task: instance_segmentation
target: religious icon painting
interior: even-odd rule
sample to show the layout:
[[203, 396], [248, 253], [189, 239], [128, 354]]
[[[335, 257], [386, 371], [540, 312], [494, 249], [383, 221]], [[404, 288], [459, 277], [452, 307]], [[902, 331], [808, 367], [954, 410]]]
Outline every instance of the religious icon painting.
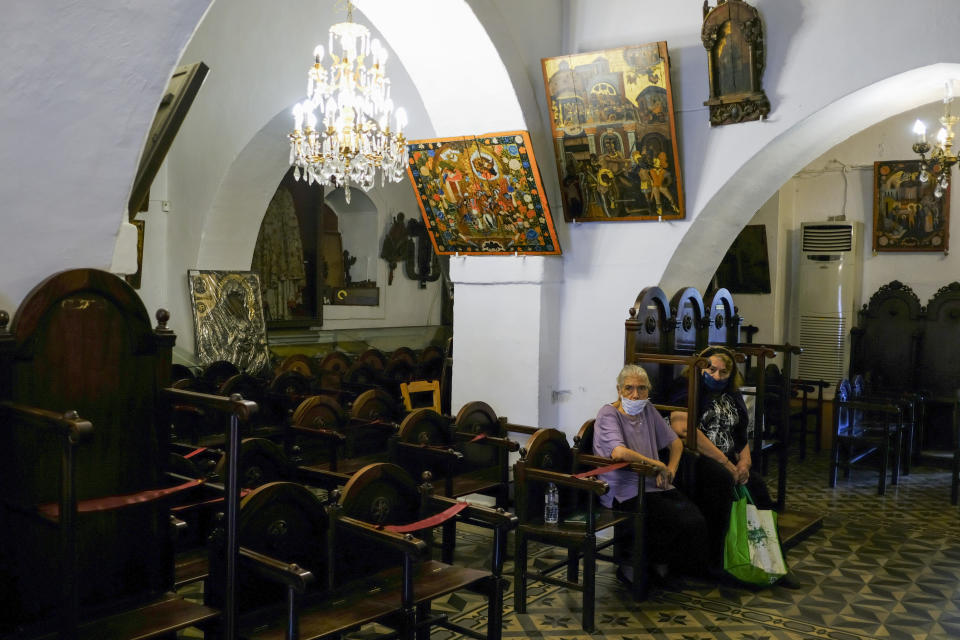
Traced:
[[873, 252], [947, 252], [949, 236], [949, 209], [950, 191], [949, 187], [938, 195], [935, 178], [921, 180], [921, 166], [918, 160], [903, 161], [879, 161], [874, 163], [874, 205]]
[[561, 251], [535, 159], [528, 131], [514, 131], [475, 136], [412, 141], [409, 145], [408, 175], [416, 193], [426, 229], [437, 255], [464, 254], [476, 255], [499, 254], [559, 255]]
[[259, 276], [252, 272], [241, 272], [188, 270], [188, 278], [195, 325], [196, 349], [200, 363], [204, 368], [216, 361], [227, 361], [248, 374], [257, 375], [269, 369], [270, 353], [267, 342]]
[[569, 221], [676, 220], [686, 217], [666, 41], [648, 44], [543, 59], [542, 64], [565, 218]]

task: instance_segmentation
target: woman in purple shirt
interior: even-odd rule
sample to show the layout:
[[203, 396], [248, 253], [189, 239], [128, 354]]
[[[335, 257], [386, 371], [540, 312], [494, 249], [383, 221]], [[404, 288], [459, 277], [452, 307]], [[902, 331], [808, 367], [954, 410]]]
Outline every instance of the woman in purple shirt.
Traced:
[[[649, 401], [649, 379], [644, 369], [636, 365], [626, 365], [617, 377], [618, 400], [600, 408], [594, 426], [593, 450], [596, 454], [627, 462], [643, 462], [659, 468], [659, 474], [645, 478], [645, 516], [648, 550], [652, 568], [651, 577], [665, 580], [671, 571], [696, 573], [703, 570], [707, 531], [704, 517], [694, 503], [672, 485], [683, 449], [683, 443]], [[610, 486], [610, 491], [600, 499], [604, 506], [620, 510], [630, 510], [639, 490], [638, 475], [626, 468], [601, 475]], [[618, 568], [617, 578], [631, 582], [630, 567], [626, 562]], [[663, 463], [658, 456], [663, 449], [669, 450], [667, 462]]]

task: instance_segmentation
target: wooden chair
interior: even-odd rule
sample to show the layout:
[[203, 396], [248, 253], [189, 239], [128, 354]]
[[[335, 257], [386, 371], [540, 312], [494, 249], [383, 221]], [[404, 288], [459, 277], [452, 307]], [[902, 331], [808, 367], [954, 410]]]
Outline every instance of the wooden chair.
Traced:
[[731, 294], [726, 288], [720, 288], [707, 300], [705, 295], [704, 304], [708, 330], [705, 343], [698, 345], [701, 349], [711, 345], [724, 345], [734, 349], [740, 342], [740, 328], [743, 320], [739, 315]]
[[838, 470], [843, 467], [844, 477], [848, 478], [853, 465], [873, 454], [877, 454], [879, 466], [878, 495], [885, 495], [887, 473], [892, 454], [894, 454], [891, 483], [898, 484], [903, 426], [902, 406], [894, 404], [885, 404], [863, 401], [855, 399], [853, 388], [848, 378], [838, 382], [833, 403], [833, 439], [828, 484], [831, 488], [836, 486]]
[[[927, 302], [923, 335], [921, 340], [918, 390], [924, 397], [921, 418], [918, 422], [916, 447], [919, 462], [931, 462], [942, 465], [953, 458], [958, 439], [953, 426], [955, 418], [957, 397], [960, 390], [960, 374], [957, 364], [960, 359], [960, 350], [957, 340], [960, 331], [960, 283], [953, 282], [940, 288]], [[956, 489], [951, 492], [956, 505]]]
[[[389, 461], [389, 442], [399, 428], [399, 422], [403, 415], [396, 402], [381, 389], [371, 389], [358, 396], [348, 415], [335, 400], [326, 396], [314, 396], [304, 401], [294, 413], [289, 430], [287, 454], [297, 463], [296, 474], [302, 481], [331, 489], [342, 485], [359, 469], [374, 462]], [[295, 452], [290, 444], [294, 435], [302, 445]], [[311, 450], [311, 445], [319, 445]]]
[[[610, 541], [598, 546], [597, 557], [620, 565], [628, 558], [631, 562], [634, 578], [631, 584], [631, 594], [636, 601], [646, 598], [649, 584], [647, 568], [648, 561], [645, 542], [645, 524], [643, 502], [642, 496], [636, 503], [634, 511], [624, 512], [626, 519], [615, 525], [614, 535]], [[575, 468], [578, 473], [615, 466], [622, 467], [622, 464], [610, 458], [596, 455], [593, 446], [594, 428], [595, 420], [591, 419], [584, 423], [574, 439]], [[645, 476], [656, 475], [655, 470], [643, 464], [626, 465], [639, 476], [639, 486], [643, 489]], [[612, 542], [612, 553], [605, 552]], [[629, 540], [629, 545], [624, 545], [623, 540]]]
[[160, 391], [169, 381], [173, 334], [166, 326], [167, 312], [158, 312], [154, 330], [135, 291], [118, 276], [91, 269], [77, 269], [50, 276], [26, 296], [7, 331], [5, 318], [0, 323], [0, 392], [4, 427], [0, 432], [0, 481], [5, 497], [0, 507], [0, 555], [17, 583], [0, 585], [4, 600], [0, 636], [19, 626], [19, 638], [39, 637], [59, 631], [63, 638], [148, 637], [202, 623], [219, 615], [215, 609], [183, 600], [172, 593], [174, 581], [173, 533], [167, 496], [172, 494], [163, 472], [168, 424]]
[[[790, 378], [793, 391], [792, 396], [795, 400], [799, 394], [799, 407], [792, 407], [790, 415], [792, 433], [796, 434], [799, 445], [799, 460], [805, 460], [808, 436], [813, 435], [814, 451], [818, 454], [821, 450], [821, 438], [823, 423], [824, 390], [830, 386], [827, 381], [797, 378]], [[812, 416], [814, 423], [809, 422]]]
[[[943, 396], [928, 398], [932, 404], [942, 406], [951, 406], [949, 425], [935, 424], [941, 433], [947, 431], [950, 435], [950, 440], [946, 446], [939, 444], [935, 447], [918, 447], [915, 452], [915, 463], [949, 468], [950, 472], [950, 500], [952, 505], [957, 505], [960, 492], [960, 390], [953, 397]], [[919, 424], [921, 428], [916, 442], [921, 443], [925, 442], [923, 430], [929, 426], [926, 420], [920, 420]]]
[[[508, 530], [516, 523], [509, 515], [430, 495], [429, 487], [419, 487], [398, 467], [384, 463], [366, 466], [348, 482], [336, 503], [325, 506], [304, 486], [285, 482], [264, 485], [244, 498], [239, 520], [245, 558], [266, 554], [282, 559], [282, 566], [308, 570], [313, 582], [274, 575], [246, 563], [242, 564], [237, 593], [242, 637], [261, 640], [297, 637], [308, 639], [335, 637], [375, 621], [394, 630], [387, 635], [408, 640], [427, 636], [434, 625], [492, 640], [500, 638], [502, 622], [503, 548]], [[494, 530], [489, 570], [435, 562], [429, 558], [429, 529], [451, 518]], [[466, 630], [431, 609], [431, 602], [458, 590], [472, 590], [488, 598], [486, 635]], [[219, 603], [222, 584], [211, 583], [209, 603]], [[413, 537], [414, 532], [427, 532], [424, 540]], [[210, 560], [215, 563], [219, 556], [215, 547]]]
[[[609, 558], [598, 554], [598, 532], [612, 528], [615, 533], [640, 521], [642, 510], [642, 493], [635, 512], [627, 513], [601, 508], [595, 498], [608, 492], [608, 485], [594, 476], [578, 476], [571, 473], [579, 462], [592, 465], [596, 461], [585, 454], [578, 456], [569, 446], [563, 433], [555, 429], [541, 429], [532, 435], [514, 468], [516, 513], [519, 521], [515, 536], [514, 606], [517, 613], [526, 613], [527, 582], [539, 581], [582, 592], [582, 627], [587, 633], [595, 630], [596, 560]], [[528, 549], [531, 542], [566, 549], [566, 558], [540, 569], [529, 566]], [[555, 525], [544, 523], [544, 496], [549, 482], [558, 486], [560, 497], [560, 521]], [[632, 557], [637, 577], [642, 575], [642, 553], [637, 552]], [[634, 532], [636, 544], [642, 549], [642, 526]], [[609, 540], [599, 544], [600, 551], [615, 543]], [[563, 568], [567, 571], [562, 578], [552, 574]], [[642, 588], [642, 581], [634, 586], [638, 598]]]
[[432, 380], [441, 380], [444, 366], [445, 356], [444, 349], [436, 345], [428, 345], [419, 354], [417, 365], [417, 376], [419, 379]]
[[[633, 306], [628, 310], [629, 316], [625, 322], [625, 362], [634, 362], [636, 357], [641, 354], [670, 354], [672, 348], [671, 333], [675, 322], [671, 314], [671, 305], [662, 289], [653, 285], [640, 291]], [[654, 361], [645, 366], [651, 385], [650, 396], [655, 397], [666, 397], [675, 374], [672, 366]]]
[[707, 346], [708, 322], [705, 311], [703, 300], [698, 290], [692, 287], [687, 287], [677, 291], [671, 300], [671, 314], [675, 320], [672, 332], [672, 353], [679, 354], [691, 354], [699, 351]]
[[872, 392], [879, 393], [893, 392], [898, 396], [904, 392], [918, 391], [921, 387], [917, 384], [921, 373], [927, 365], [920, 365], [920, 347], [926, 327], [923, 318], [923, 310], [916, 294], [909, 288], [896, 280], [878, 289], [858, 314], [858, 326], [851, 330], [851, 351], [850, 376], [860, 373], [869, 379]]
[[[400, 389], [404, 407], [408, 413], [417, 408], [427, 407], [432, 409], [438, 414], [442, 413], [441, 404], [440, 384], [438, 380], [412, 380], [414, 381], [400, 383]], [[426, 394], [430, 394], [427, 401], [425, 403], [422, 397]]]
[[915, 434], [924, 415], [926, 406], [926, 395], [922, 393], [898, 392], [891, 390], [876, 392], [872, 391], [864, 377], [860, 373], [851, 377], [851, 386], [854, 400], [883, 404], [893, 404], [900, 407], [902, 416], [900, 444], [901, 450], [897, 455], [899, 472], [909, 476], [912, 463]]

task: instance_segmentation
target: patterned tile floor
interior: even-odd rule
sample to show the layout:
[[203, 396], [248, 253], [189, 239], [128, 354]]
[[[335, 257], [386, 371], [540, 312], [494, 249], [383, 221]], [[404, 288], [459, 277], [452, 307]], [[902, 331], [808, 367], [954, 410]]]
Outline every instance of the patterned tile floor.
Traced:
[[[580, 627], [580, 594], [544, 584], [530, 593], [527, 614], [515, 614], [509, 594], [506, 600], [504, 637], [557, 639], [606, 638], [621, 640], [649, 637], [673, 640], [761, 640], [824, 638], [833, 640], [892, 639], [932, 639], [960, 637], [960, 511], [949, 504], [949, 473], [930, 467], [916, 468], [883, 496], [876, 495], [876, 472], [868, 468], [856, 469], [834, 489], [827, 488], [827, 450], [800, 461], [793, 456], [788, 464], [787, 509], [821, 512], [825, 517], [823, 527], [789, 550], [787, 557], [801, 588], [750, 589], [690, 580], [681, 592], [654, 588], [648, 601], [635, 604], [617, 580], [612, 566], [600, 562], [597, 599], [597, 632], [588, 635]], [[482, 608], [463, 599], [444, 605], [456, 619], [475, 620], [482, 629]], [[440, 630], [432, 635], [437, 640], [455, 637]], [[772, 467], [768, 476], [772, 486], [777, 472]]]
[[[876, 472], [868, 468], [856, 470], [833, 489], [827, 488], [827, 450], [799, 462], [794, 455], [789, 462], [787, 509], [824, 513], [824, 527], [790, 549], [786, 557], [801, 586], [797, 590], [776, 586], [765, 589], [751, 589], [690, 579], [680, 592], [653, 588], [648, 600], [636, 604], [615, 578], [613, 566], [600, 562], [597, 581], [597, 632], [588, 635], [580, 627], [581, 595], [562, 588], [532, 582], [529, 589], [527, 614], [514, 613], [511, 586], [505, 597], [504, 638], [596, 639], [627, 640], [650, 637], [666, 640], [757, 640], [822, 638], [832, 640], [960, 638], [960, 511], [949, 503], [949, 473], [930, 467], [917, 467], [883, 496], [876, 495]], [[478, 597], [456, 594], [434, 605], [458, 622], [481, 630], [485, 628], [485, 606]], [[457, 562], [479, 564], [486, 555], [483, 533], [468, 531], [459, 534]], [[432, 640], [451, 640], [460, 637], [442, 629], [434, 631]], [[375, 629], [365, 629], [352, 635], [360, 639], [372, 636]], [[777, 472], [772, 467], [767, 478], [773, 486]], [[543, 549], [539, 559], [547, 558], [553, 551]], [[512, 563], [508, 561], [506, 576], [512, 576]]]

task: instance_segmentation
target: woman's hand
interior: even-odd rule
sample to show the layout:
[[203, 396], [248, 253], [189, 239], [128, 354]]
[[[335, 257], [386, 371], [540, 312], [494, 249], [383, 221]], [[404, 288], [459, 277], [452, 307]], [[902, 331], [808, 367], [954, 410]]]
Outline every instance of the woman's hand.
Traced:
[[736, 484], [742, 484], [740, 481], [740, 475], [738, 467], [728, 459], [725, 457], [722, 465], [732, 476]]
[[658, 488], [665, 489], [670, 486], [674, 478], [674, 472], [665, 464], [661, 463], [661, 466], [658, 467], [658, 473], [656, 479], [656, 484]]
[[736, 465], [737, 474], [736, 479], [738, 484], [743, 485], [747, 483], [749, 479], [750, 469], [750, 463], [746, 461], [742, 460]]

